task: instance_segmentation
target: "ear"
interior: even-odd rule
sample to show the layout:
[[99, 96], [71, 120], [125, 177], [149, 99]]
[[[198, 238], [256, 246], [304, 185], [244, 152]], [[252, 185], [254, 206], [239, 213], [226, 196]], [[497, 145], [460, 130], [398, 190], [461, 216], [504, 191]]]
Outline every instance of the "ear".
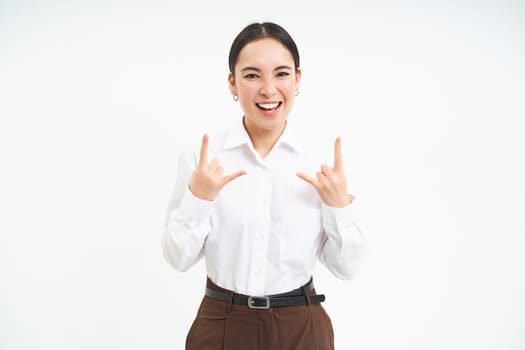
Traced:
[[235, 81], [235, 79], [232, 73], [230, 72], [228, 75], [228, 82], [229, 88], [233, 96], [238, 96], [237, 89]]
[[299, 68], [297, 68], [295, 76], [296, 80], [296, 88], [298, 89], [300, 88], [300, 84], [302, 75], [302, 70]]

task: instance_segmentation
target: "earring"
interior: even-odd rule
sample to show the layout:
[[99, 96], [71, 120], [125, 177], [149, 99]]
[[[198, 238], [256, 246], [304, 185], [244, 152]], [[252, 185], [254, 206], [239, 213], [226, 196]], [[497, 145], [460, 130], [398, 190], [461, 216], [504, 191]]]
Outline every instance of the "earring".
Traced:
[[294, 96], [298, 96], [299, 94], [299, 90], [297, 89], [294, 94]]
[[233, 95], [233, 100], [237, 102], [238, 100], [238, 96], [237, 95]]

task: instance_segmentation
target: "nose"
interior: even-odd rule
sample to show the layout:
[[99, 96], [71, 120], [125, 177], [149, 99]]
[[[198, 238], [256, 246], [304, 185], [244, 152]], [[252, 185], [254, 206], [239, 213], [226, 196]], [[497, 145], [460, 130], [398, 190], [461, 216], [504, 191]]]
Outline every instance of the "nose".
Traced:
[[276, 94], [277, 90], [275, 86], [272, 81], [264, 81], [261, 87], [260, 86], [259, 94], [267, 98], [274, 96]]

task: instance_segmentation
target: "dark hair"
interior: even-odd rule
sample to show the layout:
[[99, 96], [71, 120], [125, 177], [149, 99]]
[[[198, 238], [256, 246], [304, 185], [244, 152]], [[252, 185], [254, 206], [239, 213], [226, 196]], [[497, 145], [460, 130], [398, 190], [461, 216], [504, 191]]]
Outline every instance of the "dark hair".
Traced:
[[286, 47], [293, 57], [296, 72], [300, 65], [299, 54], [296, 44], [288, 32], [282, 27], [274, 23], [268, 22], [262, 23], [253, 23], [244, 28], [237, 36], [233, 42], [229, 54], [229, 67], [230, 71], [234, 76], [235, 72], [234, 70], [241, 50], [248, 44], [253, 41], [263, 38], [271, 38], [276, 40]]

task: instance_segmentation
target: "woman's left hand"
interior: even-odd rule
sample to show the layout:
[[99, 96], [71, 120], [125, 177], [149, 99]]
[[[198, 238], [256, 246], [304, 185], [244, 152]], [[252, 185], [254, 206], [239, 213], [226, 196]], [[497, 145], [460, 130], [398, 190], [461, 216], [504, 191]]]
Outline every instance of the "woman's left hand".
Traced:
[[318, 192], [323, 202], [329, 206], [339, 208], [345, 207], [353, 201], [354, 197], [349, 194], [347, 190], [347, 184], [344, 172], [340, 137], [338, 137], [335, 142], [335, 152], [333, 168], [325, 164], [321, 165], [321, 170], [316, 175], [318, 179], [315, 179], [299, 172], [297, 176], [314, 187]]

